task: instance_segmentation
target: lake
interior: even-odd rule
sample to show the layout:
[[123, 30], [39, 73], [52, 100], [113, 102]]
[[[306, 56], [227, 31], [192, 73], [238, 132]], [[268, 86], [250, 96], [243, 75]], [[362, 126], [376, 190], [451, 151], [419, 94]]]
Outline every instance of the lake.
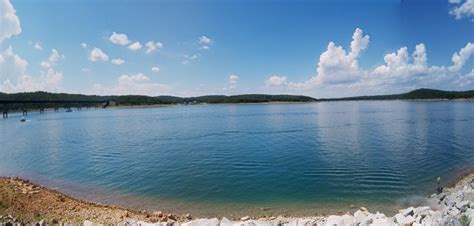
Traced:
[[436, 177], [441, 176], [444, 185], [474, 167], [474, 102], [450, 101], [356, 101], [352, 102], [328, 102], [301, 104], [235, 104], [180, 106], [151, 108], [86, 109], [69, 113], [63, 112], [29, 113], [27, 122], [20, 123], [21, 114], [12, 114], [8, 119], [0, 120], [0, 176], [20, 176], [80, 198], [144, 209], [158, 209], [207, 216], [273, 213], [277, 214], [310, 215], [349, 210], [351, 205], [375, 208], [387, 211], [419, 202], [436, 191]]

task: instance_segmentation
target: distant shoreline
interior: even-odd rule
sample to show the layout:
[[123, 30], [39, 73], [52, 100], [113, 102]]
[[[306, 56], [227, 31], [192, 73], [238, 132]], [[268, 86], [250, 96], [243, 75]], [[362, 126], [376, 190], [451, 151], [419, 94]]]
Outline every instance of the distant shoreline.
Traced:
[[[217, 105], [260, 105], [283, 104], [312, 104], [332, 102], [355, 102], [364, 101], [371, 102], [394, 101], [419, 102], [474, 102], [474, 98], [447, 99], [438, 99], [386, 99], [385, 100], [379, 99], [350, 99], [352, 100], [344, 99], [320, 99], [319, 101], [305, 102], [285, 102], [281, 101], [263, 102], [256, 102], [234, 103], [209, 103], [187, 104], [189, 105], [181, 104], [158, 104], [142, 105], [144, 104], [136, 105], [128, 105], [108, 106], [107, 108], [113, 109], [115, 108], [120, 109], [124, 109], [131, 108], [129, 109], [150, 108], [170, 107], [185, 106], [194, 106]], [[9, 113], [21, 113], [22, 111], [18, 109], [14, 110], [9, 110]], [[55, 108], [44, 108], [45, 112], [52, 112]], [[37, 111], [42, 108], [28, 108], [29, 111]], [[62, 111], [67, 108], [60, 108], [60, 111]], [[90, 107], [91, 109], [95, 109], [95, 107]], [[104, 109], [100, 107], [96, 109]], [[76, 107], [72, 107], [73, 110]]]

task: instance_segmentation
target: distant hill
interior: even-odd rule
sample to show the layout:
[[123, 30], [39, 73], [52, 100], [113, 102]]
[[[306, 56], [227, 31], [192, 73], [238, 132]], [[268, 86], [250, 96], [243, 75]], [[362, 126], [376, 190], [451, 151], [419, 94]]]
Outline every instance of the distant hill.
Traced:
[[[72, 102], [97, 101], [109, 101], [113, 102], [117, 105], [123, 105], [127, 106], [136, 105], [176, 104], [197, 104], [208, 103], [212, 104], [225, 103], [256, 103], [279, 102], [313, 102], [318, 100], [311, 97], [294, 95], [277, 95], [255, 94], [249, 94], [228, 96], [222, 95], [214, 95], [191, 97], [159, 96], [154, 97], [150, 96], [138, 95], [110, 96], [103, 96], [59, 93], [37, 92], [29, 92], [27, 93], [16, 93], [12, 94], [0, 93], [0, 105], [2, 101], [6, 102], [25, 101], [68, 101]], [[48, 107], [52, 107], [56, 104], [48, 104]], [[34, 107], [36, 105], [30, 104]]]
[[[159, 96], [128, 95], [120, 96], [104, 96], [76, 94], [58, 93], [38, 92], [16, 93], [12, 94], [0, 93], [0, 106], [9, 101], [9, 108], [18, 109], [26, 107], [28, 108], [42, 108], [63, 107], [67, 104], [57, 103], [61, 101], [76, 102], [78, 106], [94, 106], [98, 103], [91, 102], [110, 102], [120, 106], [148, 105], [171, 104], [200, 104], [207, 103], [211, 104], [228, 103], [257, 103], [280, 102], [304, 102], [327, 101], [379, 100], [389, 100], [438, 99], [474, 99], [474, 90], [468, 91], [446, 91], [431, 89], [418, 89], [407, 93], [387, 95], [363, 96], [340, 98], [316, 99], [308, 96], [294, 95], [277, 95], [255, 94], [248, 94], [228, 96], [222, 95], [212, 95], [193, 97]], [[15, 101], [21, 102], [24, 101], [58, 101], [55, 103], [27, 103], [25, 107], [24, 103], [14, 104]], [[83, 103], [88, 101], [92, 103]]]
[[319, 99], [319, 101], [341, 101], [362, 100], [414, 100], [418, 99], [422, 100], [433, 99], [446, 99], [450, 100], [455, 99], [474, 99], [474, 90], [466, 91], [445, 91], [441, 90], [431, 89], [421, 88], [423, 89], [418, 89], [407, 93], [399, 94], [385, 95], [363, 96], [350, 97], [340, 98], [335, 98]]

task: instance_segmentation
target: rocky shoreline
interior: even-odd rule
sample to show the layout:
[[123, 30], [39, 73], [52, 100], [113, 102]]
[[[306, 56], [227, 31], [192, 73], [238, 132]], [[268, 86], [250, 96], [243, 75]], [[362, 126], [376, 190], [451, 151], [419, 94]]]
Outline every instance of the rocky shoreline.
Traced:
[[178, 215], [158, 211], [152, 212], [140, 211], [119, 207], [88, 202], [70, 197], [61, 193], [29, 182], [18, 178], [0, 177], [0, 225], [55, 225], [83, 225], [87, 226], [100, 225], [154, 225], [211, 226], [252, 225], [286, 225], [291, 226], [308, 225], [433, 225], [474, 226], [474, 174], [469, 174], [461, 179], [452, 187], [441, 190], [429, 198], [429, 206], [410, 207], [401, 210], [393, 216], [387, 216], [382, 213], [370, 211], [363, 207], [342, 215], [337, 215], [305, 217], [267, 216], [256, 219], [246, 216], [239, 219], [215, 218], [194, 219], [190, 214]]

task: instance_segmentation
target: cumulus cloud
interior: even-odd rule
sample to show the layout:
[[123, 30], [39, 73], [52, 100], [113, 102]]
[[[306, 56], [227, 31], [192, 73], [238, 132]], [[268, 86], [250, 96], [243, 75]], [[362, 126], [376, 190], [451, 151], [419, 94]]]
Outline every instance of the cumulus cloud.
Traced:
[[459, 77], [460, 78], [456, 80], [455, 83], [456, 84], [459, 86], [464, 88], [465, 87], [469, 86], [474, 85], [474, 69], [471, 70], [471, 71], [466, 74]]
[[264, 82], [267, 87], [276, 87], [287, 86], [288, 84], [288, 78], [285, 76], [279, 76], [273, 75], [275, 76], [272, 76]]
[[60, 58], [63, 59], [64, 57], [64, 55], [60, 55], [58, 51], [56, 49], [52, 49], [52, 51], [50, 57], [47, 59], [52, 63], [56, 63]]
[[102, 50], [98, 48], [94, 48], [90, 53], [89, 60], [94, 62], [97, 61], [108, 61], [108, 55], [102, 51]]
[[152, 96], [159, 95], [169, 90], [169, 86], [159, 83], [152, 82], [150, 78], [141, 73], [129, 75], [125, 74], [118, 77], [116, 85], [111, 87], [107, 87], [100, 84], [94, 84], [90, 93], [100, 95], [148, 95]]
[[128, 50], [129, 49], [133, 51], [136, 51], [142, 48], [142, 44], [141, 46], [140, 42], [135, 42], [131, 44], [128, 46]]
[[198, 38], [198, 42], [200, 46], [200, 48], [198, 49], [209, 50], [210, 48], [210, 46], [212, 42], [212, 41], [213, 40], [208, 37], [204, 35]]
[[34, 48], [41, 51], [42, 49], [43, 51], [43, 48], [40, 43], [35, 43], [33, 46]]
[[50, 63], [46, 61], [42, 61], [40, 64], [41, 67], [46, 68], [50, 68], [51, 66], [51, 64]]
[[357, 28], [352, 36], [351, 51], [348, 53], [344, 50], [342, 46], [337, 46], [333, 41], [328, 44], [327, 50], [320, 55], [317, 71], [318, 75], [315, 80], [316, 83], [348, 83], [360, 79], [361, 73], [358, 66], [358, 58], [361, 51], [365, 49], [369, 42], [369, 35], [364, 35], [361, 29]]
[[128, 38], [126, 34], [124, 34], [113, 32], [111, 36], [109, 38], [110, 41], [115, 44], [124, 46], [129, 44], [131, 42]]
[[460, 70], [464, 65], [467, 60], [469, 59], [472, 54], [474, 54], [474, 44], [470, 42], [467, 45], [458, 52], [453, 54], [452, 59], [453, 64], [450, 68], [451, 70], [456, 71]]
[[2, 12], [0, 20], [0, 24], [2, 28], [0, 30], [0, 43], [1, 43], [5, 40], [11, 38], [12, 36], [20, 34], [22, 30], [21, 29], [20, 22], [18, 16], [16, 15], [16, 11], [13, 6], [9, 0], [0, 0], [0, 9]]
[[236, 75], [232, 74], [233, 75], [229, 75], [228, 80], [228, 88], [231, 89], [235, 89], [240, 79], [240, 77]]
[[124, 63], [125, 63], [125, 61], [119, 58], [115, 59], [113, 59], [112, 58], [111, 63], [116, 65], [120, 65]]
[[81, 47], [85, 49], [89, 46], [85, 43], [81, 43]]
[[364, 95], [378, 93], [394, 93], [422, 87], [452, 89], [474, 85], [472, 72], [462, 75], [461, 70], [474, 51], [474, 45], [470, 42], [460, 50], [452, 55], [452, 66], [429, 66], [426, 47], [423, 43], [417, 44], [411, 54], [408, 47], [402, 47], [395, 52], [384, 55], [384, 64], [367, 69], [359, 68], [358, 60], [362, 52], [369, 45], [369, 35], [364, 35], [362, 29], [356, 29], [352, 37], [351, 47], [350, 51], [346, 51], [342, 46], [337, 46], [334, 42], [330, 42], [326, 50], [320, 56], [317, 65], [316, 75], [302, 82], [292, 82], [285, 76], [272, 76], [264, 81], [268, 92], [274, 90], [314, 95], [321, 97], [336, 97], [341, 96]]
[[152, 41], [150, 41], [145, 44], [145, 45], [147, 48], [146, 53], [151, 53], [157, 50], [158, 49], [159, 49], [163, 48], [163, 44], [160, 42], [156, 42], [156, 43]]
[[196, 60], [200, 55], [198, 54], [195, 54], [191, 55], [184, 55], [184, 61], [183, 59], [182, 64], [188, 64], [192, 61]]
[[209, 45], [212, 41], [209, 37], [202, 35], [204, 36], [199, 37], [198, 40], [200, 44], [205, 45]]
[[155, 66], [151, 68], [151, 71], [156, 73], [160, 72], [160, 68], [156, 66]]
[[60, 59], [64, 59], [64, 55], [59, 54], [59, 53], [56, 49], [52, 49], [51, 53], [48, 59], [40, 63], [41, 67], [45, 68], [49, 68], [55, 65]]
[[449, 0], [449, 3], [454, 4], [454, 7], [449, 11], [451, 15], [455, 16], [456, 19], [469, 18], [471, 18], [472, 21], [474, 21], [473, 16], [474, 18], [474, 0], [464, 0], [466, 1], [460, 0]]
[[27, 70], [28, 62], [20, 57], [20, 56], [13, 51], [12, 47], [8, 47], [4, 52], [0, 54], [0, 65], [2, 69], [2, 73], [0, 76], [1, 81], [0, 88], [0, 92], [4, 92], [8, 93], [19, 92], [44, 91], [53, 92], [59, 92], [63, 90], [62, 85], [63, 77], [62, 73], [57, 71], [51, 67], [47, 68], [47, 70], [41, 72], [39, 76], [34, 77], [27, 74]]

